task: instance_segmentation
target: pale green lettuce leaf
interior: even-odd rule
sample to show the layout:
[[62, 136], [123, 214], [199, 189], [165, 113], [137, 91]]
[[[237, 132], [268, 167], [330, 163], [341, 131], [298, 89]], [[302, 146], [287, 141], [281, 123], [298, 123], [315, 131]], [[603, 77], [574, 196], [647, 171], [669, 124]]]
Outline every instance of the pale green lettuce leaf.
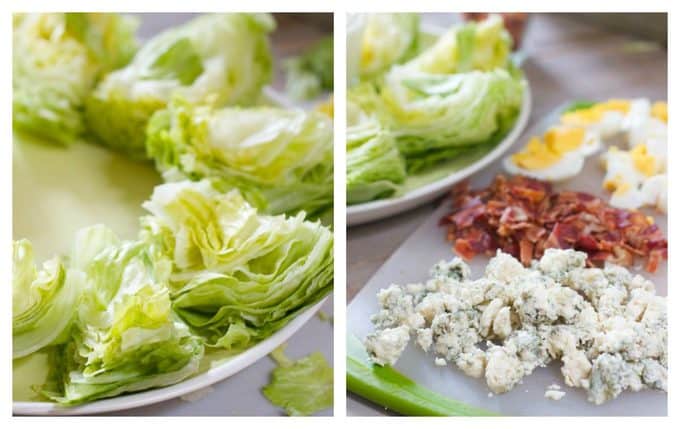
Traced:
[[145, 218], [143, 235], [147, 241], [159, 243], [166, 254], [172, 257], [174, 269], [170, 279], [174, 309], [196, 332], [206, 339], [208, 345], [233, 350], [241, 350], [270, 335], [331, 291], [333, 280], [333, 233], [318, 222], [305, 221], [303, 212], [294, 217], [259, 215], [236, 190], [224, 194], [217, 191], [207, 179], [199, 182], [179, 182], [157, 186], [151, 198], [144, 206], [152, 215]]
[[285, 344], [272, 352], [270, 356], [277, 362], [278, 366], [272, 373], [270, 383], [263, 388], [263, 393], [271, 403], [284, 409], [289, 416], [304, 416], [313, 414], [324, 409], [332, 407], [333, 403], [333, 370], [329, 365], [322, 353], [316, 352], [296, 361], [290, 360], [284, 353]]
[[361, 96], [360, 92], [372, 90], [363, 86], [351, 90], [348, 97], [347, 108], [346, 154], [347, 164], [347, 204], [354, 204], [390, 196], [398, 189], [398, 185], [404, 181], [406, 177], [405, 163], [397, 147], [394, 137], [382, 127], [378, 120], [363, 110], [359, 102], [353, 98]]
[[45, 347], [63, 342], [68, 336], [82, 288], [82, 279], [78, 273], [67, 270], [60, 258], [54, 258], [45, 262], [40, 270], [36, 267], [31, 243], [27, 239], [13, 242], [12, 332], [13, 336], [13, 358], [24, 357]]
[[42, 394], [60, 403], [70, 405], [176, 383], [197, 372], [203, 353], [202, 340], [191, 333], [189, 327], [173, 312], [168, 285], [173, 263], [152, 243], [140, 241], [121, 241], [104, 226], [96, 226], [79, 231], [73, 255], [84, 277], [85, 288], [78, 309], [77, 321], [69, 341], [51, 351], [51, 374]]
[[303, 210], [313, 217], [331, 208], [333, 196], [333, 131], [331, 119], [319, 112], [308, 112], [298, 109], [286, 109], [274, 107], [232, 108], [215, 109], [207, 106], [195, 105], [183, 99], [174, 99], [166, 109], [156, 113], [149, 122], [146, 145], [149, 156], [155, 160], [157, 168], [164, 173], [167, 180], [211, 178], [223, 190], [238, 188], [251, 205], [269, 214], [294, 213]]
[[134, 36], [137, 24], [130, 18], [114, 14], [76, 13], [46, 13], [42, 14], [14, 14], [13, 19], [13, 124], [16, 128], [59, 144], [68, 144], [80, 136], [85, 130], [83, 111], [86, 98], [98, 79], [105, 73], [125, 65], [134, 54], [136, 47]]
[[402, 63], [414, 56], [417, 52], [419, 47], [419, 15], [414, 13], [377, 13], [364, 16], [365, 24], [362, 36], [360, 59], [360, 74], [362, 79], [369, 79], [374, 78], [386, 71], [393, 65]]
[[463, 72], [474, 70], [488, 71], [498, 68], [506, 67], [508, 62], [512, 39], [504, 26], [502, 18], [498, 15], [492, 15], [482, 22], [470, 22], [454, 27], [439, 37], [435, 43], [410, 61], [404, 66], [416, 71], [437, 74], [447, 74]]
[[253, 105], [263, 86], [270, 80], [272, 72], [272, 58], [267, 35], [276, 27], [273, 18], [267, 14], [252, 14], [234, 13], [229, 14], [211, 14], [198, 17], [183, 25], [160, 33], [145, 44], [135, 56], [129, 65], [108, 75], [97, 87], [86, 103], [86, 119], [91, 132], [104, 144], [139, 158], [145, 157], [144, 141], [146, 124], [154, 112], [165, 107], [175, 94], [193, 102], [211, 102], [218, 106], [229, 105]]

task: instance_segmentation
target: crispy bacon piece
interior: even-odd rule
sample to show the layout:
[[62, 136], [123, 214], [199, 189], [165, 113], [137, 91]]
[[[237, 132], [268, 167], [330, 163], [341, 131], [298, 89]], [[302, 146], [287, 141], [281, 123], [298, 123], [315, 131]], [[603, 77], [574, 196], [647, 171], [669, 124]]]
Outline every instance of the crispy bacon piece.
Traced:
[[585, 193], [568, 191], [554, 192], [550, 183], [520, 176], [507, 178], [499, 174], [487, 189], [471, 190], [467, 181], [456, 185], [451, 194], [453, 210], [441, 220], [440, 225], [447, 227], [447, 239], [454, 244], [454, 251], [467, 260], [478, 254], [492, 255], [498, 248], [511, 254], [527, 265], [534, 259], [540, 258], [546, 248], [572, 248], [588, 253], [588, 266], [601, 266], [607, 261], [630, 267], [636, 258], [645, 258], [645, 270], [655, 272], [660, 262], [667, 259], [667, 241], [658, 227], [641, 212], [614, 208], [595, 196]]

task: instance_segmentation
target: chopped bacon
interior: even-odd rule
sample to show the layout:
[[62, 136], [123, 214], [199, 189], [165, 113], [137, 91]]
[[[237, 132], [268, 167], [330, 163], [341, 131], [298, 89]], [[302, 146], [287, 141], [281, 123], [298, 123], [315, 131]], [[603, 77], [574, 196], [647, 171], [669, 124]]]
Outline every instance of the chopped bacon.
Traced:
[[492, 254], [497, 248], [513, 255], [527, 265], [534, 259], [540, 258], [546, 248], [572, 248], [588, 253], [588, 266], [600, 266], [605, 262], [611, 262], [630, 267], [636, 258], [646, 259], [645, 270], [655, 272], [661, 261], [667, 259], [667, 241], [660, 229], [641, 212], [614, 208], [595, 196], [586, 193], [569, 191], [555, 192], [549, 183], [520, 176], [509, 178], [498, 176], [487, 189], [470, 190], [468, 182], [459, 183], [452, 191], [453, 211], [442, 219], [440, 225], [447, 227], [447, 239], [454, 244], [454, 250], [466, 260], [478, 254]]

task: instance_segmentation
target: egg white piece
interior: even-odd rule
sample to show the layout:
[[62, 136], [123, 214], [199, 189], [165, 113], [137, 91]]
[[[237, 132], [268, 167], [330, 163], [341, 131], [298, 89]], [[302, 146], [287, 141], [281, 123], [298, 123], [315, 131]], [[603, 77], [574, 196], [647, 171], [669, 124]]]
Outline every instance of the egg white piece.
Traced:
[[651, 140], [655, 140], [663, 142], [667, 142], [667, 124], [661, 120], [652, 116], [652, 110], [650, 101], [646, 99], [639, 99], [632, 101], [630, 109], [623, 122], [623, 129], [626, 133], [627, 137], [628, 147], [632, 148], [640, 144], [644, 144]]
[[631, 151], [611, 150], [602, 155], [606, 170], [604, 181], [604, 188], [613, 190], [610, 200], [610, 204], [615, 207], [627, 209], [637, 209], [644, 206], [652, 206], [663, 212], [667, 212], [667, 178], [665, 174], [656, 174], [649, 177], [637, 169]]
[[643, 184], [640, 191], [641, 192], [646, 195], [645, 205], [653, 206], [661, 212], [667, 213], [667, 176], [664, 174], [649, 177]]
[[513, 161], [511, 156], [506, 157], [503, 162], [503, 166], [508, 173], [513, 174], [522, 175], [541, 180], [553, 182], [565, 180], [576, 176], [582, 171], [585, 158], [579, 151], [572, 151], [564, 154], [559, 161], [547, 167], [540, 169], [528, 169], [520, 167]]

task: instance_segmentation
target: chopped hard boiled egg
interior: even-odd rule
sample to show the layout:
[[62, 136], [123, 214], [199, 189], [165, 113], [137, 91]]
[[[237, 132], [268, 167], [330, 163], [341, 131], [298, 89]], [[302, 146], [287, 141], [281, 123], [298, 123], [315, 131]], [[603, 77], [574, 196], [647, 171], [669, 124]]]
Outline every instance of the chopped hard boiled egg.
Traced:
[[610, 203], [617, 208], [635, 209], [652, 204], [662, 211], [666, 211], [666, 177], [663, 173], [664, 165], [647, 151], [647, 145], [639, 145], [628, 152], [612, 146], [603, 156], [606, 173], [603, 185], [605, 189], [612, 192]]
[[505, 159], [504, 164], [507, 171], [513, 174], [519, 174], [543, 180], [557, 181], [569, 178], [578, 174], [583, 167], [585, 157], [597, 152], [601, 146], [599, 137], [582, 128], [561, 125], [549, 129], [544, 135], [542, 140], [538, 137], [533, 137], [521, 151]]
[[630, 111], [626, 116], [623, 123], [623, 128], [627, 134], [627, 139], [629, 147], [633, 147], [641, 144], [645, 144], [653, 140], [662, 141], [665, 149], [665, 143], [667, 140], [667, 108], [664, 103], [655, 103], [653, 107], [648, 99], [639, 99], [632, 102]]
[[608, 101], [595, 104], [587, 108], [571, 111], [563, 114], [560, 119], [561, 123], [568, 126], [585, 128], [597, 134], [603, 138], [607, 138], [619, 133], [622, 129], [623, 122], [631, 107], [631, 102], [627, 100], [617, 99], [613, 99]]

